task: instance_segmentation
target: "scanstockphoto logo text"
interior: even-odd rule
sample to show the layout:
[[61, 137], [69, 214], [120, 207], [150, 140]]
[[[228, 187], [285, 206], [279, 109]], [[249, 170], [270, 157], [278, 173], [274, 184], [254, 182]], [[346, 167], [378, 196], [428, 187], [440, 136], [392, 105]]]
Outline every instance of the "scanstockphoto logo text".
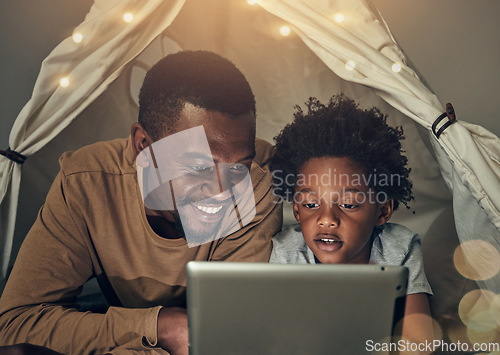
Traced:
[[[391, 174], [377, 173], [376, 168], [372, 173], [366, 174], [351, 174], [339, 173], [334, 169], [328, 169], [328, 173], [318, 174], [285, 174], [280, 170], [276, 170], [272, 172], [273, 182], [273, 194], [278, 197], [278, 204], [285, 200], [300, 204], [310, 199], [308, 193], [301, 192], [301, 187], [312, 186], [317, 186], [316, 199], [320, 201], [328, 201], [331, 205], [335, 204], [344, 203], [347, 195], [353, 203], [360, 204], [367, 202], [374, 203], [385, 203], [388, 199], [388, 195], [384, 190], [388, 187], [400, 186], [401, 176], [398, 174]], [[327, 186], [338, 186], [343, 187], [335, 191], [320, 191]], [[367, 185], [371, 188], [366, 189]]]
[[442, 340], [436, 340], [417, 343], [402, 339], [397, 342], [376, 342], [372, 340], [367, 340], [365, 344], [365, 350], [368, 352], [395, 352], [430, 353], [437, 351], [457, 353], [468, 352], [496, 352], [500, 351], [500, 344], [496, 343], [475, 343], [471, 344], [464, 342], [458, 341], [455, 343], [448, 343]]

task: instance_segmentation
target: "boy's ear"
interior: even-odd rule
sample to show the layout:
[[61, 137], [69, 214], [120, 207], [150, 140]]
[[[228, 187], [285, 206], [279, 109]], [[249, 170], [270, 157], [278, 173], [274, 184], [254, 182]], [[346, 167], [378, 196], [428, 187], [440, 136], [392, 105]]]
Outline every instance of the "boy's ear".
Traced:
[[376, 225], [379, 226], [389, 221], [392, 215], [394, 208], [394, 201], [393, 199], [389, 199], [384, 203], [380, 204], [378, 208], [378, 216], [377, 220]]
[[292, 201], [293, 213], [293, 214], [297, 222], [300, 223], [300, 219], [298, 207], [297, 203], [293, 202]]

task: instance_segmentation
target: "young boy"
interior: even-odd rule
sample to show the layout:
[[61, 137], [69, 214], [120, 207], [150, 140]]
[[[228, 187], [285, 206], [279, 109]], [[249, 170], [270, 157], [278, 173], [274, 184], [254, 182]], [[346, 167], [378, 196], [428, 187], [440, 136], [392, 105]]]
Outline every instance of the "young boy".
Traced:
[[423, 269], [420, 239], [406, 228], [400, 225], [387, 223], [400, 203], [406, 204], [413, 199], [406, 157], [401, 154], [402, 130], [388, 126], [384, 115], [377, 109], [363, 110], [352, 100], [343, 95], [337, 95], [332, 97], [326, 106], [313, 97], [306, 103], [308, 110], [306, 114], [299, 106], [294, 116], [294, 122], [286, 126], [276, 138], [275, 154], [271, 161], [275, 194], [292, 203], [295, 218], [300, 224], [284, 230], [273, 238], [273, 249], [270, 262], [279, 263], [338, 263], [403, 265], [409, 268], [409, 280], [403, 336], [408, 339], [420, 341], [432, 338], [432, 326], [427, 295], [432, 293]]

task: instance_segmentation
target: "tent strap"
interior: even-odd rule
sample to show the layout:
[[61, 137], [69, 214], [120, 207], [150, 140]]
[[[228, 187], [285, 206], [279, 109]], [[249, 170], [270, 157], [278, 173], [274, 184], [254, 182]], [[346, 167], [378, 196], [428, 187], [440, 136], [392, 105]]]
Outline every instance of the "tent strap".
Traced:
[[12, 150], [9, 148], [6, 149], [8, 150], [0, 150], [0, 154], [13, 161], [20, 164], [23, 164], [27, 157], [17, 152]]
[[[442, 132], [452, 124], [456, 122], [456, 116], [455, 111], [451, 103], [447, 103], [446, 106], [446, 112], [442, 113], [434, 122], [432, 125], [432, 130], [436, 137], [438, 139]], [[437, 131], [436, 132], [437, 125], [446, 117], [448, 117], [448, 121]]]

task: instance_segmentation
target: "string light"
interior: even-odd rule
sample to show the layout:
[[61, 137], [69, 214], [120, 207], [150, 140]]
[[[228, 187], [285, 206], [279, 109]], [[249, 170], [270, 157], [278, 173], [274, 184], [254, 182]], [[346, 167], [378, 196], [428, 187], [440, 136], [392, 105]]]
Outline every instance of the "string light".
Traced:
[[334, 15], [334, 20], [338, 23], [342, 23], [345, 19], [344, 15], [342, 13], [338, 13]]
[[345, 67], [346, 69], [351, 71], [352, 70], [355, 68], [355, 64], [354, 62], [350, 60], [351, 61], [348, 61], [345, 65]]
[[83, 35], [80, 33], [74, 33], [72, 37], [74, 42], [76, 43], [80, 43], [83, 39]]
[[402, 69], [400, 64], [398, 63], [394, 63], [392, 66], [392, 70], [397, 73], [401, 71], [401, 69]]
[[290, 27], [285, 25], [285, 26], [280, 27], [280, 34], [283, 36], [288, 36], [291, 32], [291, 31]]
[[61, 78], [59, 82], [60, 86], [64, 88], [69, 86], [69, 79], [66, 77], [62, 77], [64, 78]]
[[133, 14], [129, 13], [125, 13], [123, 16], [123, 20], [127, 23], [131, 23], [132, 22], [134, 17]]

